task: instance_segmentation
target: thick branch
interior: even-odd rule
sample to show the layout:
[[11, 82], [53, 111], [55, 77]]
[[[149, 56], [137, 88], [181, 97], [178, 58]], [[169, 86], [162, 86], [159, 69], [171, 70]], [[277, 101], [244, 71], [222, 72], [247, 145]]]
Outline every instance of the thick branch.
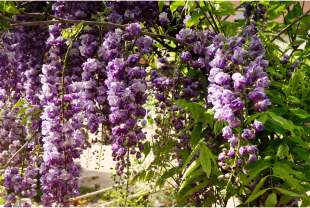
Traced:
[[[12, 27], [23, 26], [32, 26], [43, 25], [62, 24], [78, 24], [82, 22], [83, 22], [83, 25], [100, 25], [104, 26], [111, 27], [119, 28], [124, 30], [126, 27], [125, 25], [121, 25], [108, 22], [87, 21], [73, 20], [67, 20], [58, 18], [58, 20], [41, 21], [29, 22], [25, 22], [13, 24], [11, 24]], [[191, 50], [195, 49], [194, 48], [194, 46], [190, 44], [177, 39], [167, 35], [161, 35], [145, 31], [141, 31], [141, 35], [144, 35], [152, 37], [156, 37], [162, 39], [166, 39], [174, 42], [187, 47]]]
[[309, 9], [307, 12], [306, 12], [301, 16], [296, 19], [291, 23], [287, 26], [275, 36], [269, 41], [272, 42], [282, 34], [293, 25], [299, 21], [304, 17], [307, 16], [310, 11]]

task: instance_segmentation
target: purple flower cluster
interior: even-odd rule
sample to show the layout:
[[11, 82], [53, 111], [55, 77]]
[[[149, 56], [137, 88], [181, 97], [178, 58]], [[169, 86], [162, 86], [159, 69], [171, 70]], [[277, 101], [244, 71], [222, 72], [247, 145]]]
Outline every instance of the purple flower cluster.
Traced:
[[[246, 40], [242, 37], [233, 37], [226, 40], [220, 33], [214, 39], [222, 41], [217, 48], [215, 58], [208, 64], [212, 67], [208, 79], [210, 82], [208, 89], [208, 100], [213, 106], [215, 112], [214, 117], [219, 121], [226, 121], [229, 125], [224, 127], [222, 131], [224, 139], [230, 142], [231, 149], [227, 152], [226, 148], [219, 155], [220, 165], [223, 170], [227, 170], [225, 160], [236, 156], [239, 150], [239, 157], [247, 153], [250, 154], [248, 161], [257, 161], [255, 154], [258, 150], [252, 146], [246, 148], [240, 145], [245, 142], [251, 144], [245, 140], [251, 140], [255, 138], [254, 131], [264, 131], [264, 125], [256, 119], [252, 126], [252, 130], [243, 124], [245, 108], [249, 108], [250, 100], [254, 101], [253, 108], [260, 112], [267, 111], [266, 106], [271, 104], [264, 91], [270, 84], [267, 73], [263, 70], [268, 64], [264, 57], [265, 53], [264, 46], [255, 35], [246, 52], [242, 47]], [[237, 127], [241, 127], [238, 134], [233, 134], [233, 129], [240, 129]], [[229, 47], [222, 47], [227, 44]]]
[[246, 19], [250, 18], [255, 21], [263, 20], [263, 21], [267, 20], [264, 18], [264, 14], [267, 12], [267, 7], [265, 5], [261, 4], [257, 4], [257, 7], [254, 6], [252, 2], [246, 2], [242, 4], [245, 10], [243, 14], [244, 18], [244, 20], [248, 20]]
[[144, 22], [146, 26], [153, 26], [157, 23], [159, 22], [159, 17], [158, 6], [157, 2], [140, 1], [138, 2], [123, 1], [119, 2], [111, 2], [106, 5], [112, 10], [112, 12], [108, 17], [109, 20], [114, 23], [121, 24], [135, 23], [139, 22], [143, 23]]
[[[124, 157], [127, 153], [135, 154], [138, 159], [142, 157], [140, 151], [144, 151], [144, 145], [142, 142], [146, 137], [142, 130], [142, 128], [137, 125], [137, 118], [145, 116], [146, 111], [142, 106], [146, 101], [146, 95], [147, 85], [143, 79], [147, 74], [144, 69], [136, 65], [140, 59], [139, 55], [132, 54], [125, 60], [121, 55], [117, 58], [110, 60], [107, 65], [107, 78], [105, 81], [108, 91], [107, 92], [108, 96], [107, 99], [111, 108], [111, 114], [108, 116], [112, 126], [112, 132], [113, 136], [112, 143], [113, 156], [115, 160], [120, 161], [116, 167], [118, 176], [122, 174], [125, 166], [126, 168], [127, 162]], [[139, 151], [135, 150], [138, 146]]]
[[[44, 206], [50, 206], [54, 202], [59, 206], [68, 206], [70, 197], [79, 195], [77, 188], [81, 185], [82, 181], [78, 179], [82, 170], [81, 165], [73, 160], [79, 158], [83, 150], [88, 147], [87, 141], [87, 135], [83, 128], [85, 120], [91, 133], [98, 131], [99, 123], [108, 120], [97, 113], [99, 112], [98, 105], [103, 107], [107, 103], [106, 98], [106, 91], [105, 87], [102, 83], [98, 84], [98, 78], [106, 79], [106, 74], [103, 68], [103, 64], [97, 60], [89, 58], [93, 55], [98, 44], [95, 36], [88, 34], [82, 35], [79, 42], [74, 43], [70, 51], [68, 61], [71, 66], [66, 68], [64, 79], [64, 103], [62, 103], [62, 78], [63, 62], [58, 59], [64, 59], [67, 50], [66, 41], [60, 34], [61, 29], [61, 25], [50, 26], [50, 36], [47, 41], [47, 46], [50, 50], [49, 64], [43, 65], [41, 79], [42, 89], [40, 97], [41, 104], [43, 108], [42, 118], [43, 150], [44, 148], [43, 161], [40, 166], [41, 182], [41, 189], [43, 190], [42, 201]], [[92, 13], [97, 2], [91, 3], [85, 7], [85, 2], [57, 2], [53, 5], [55, 13], [55, 16], [72, 19], [90, 19]], [[84, 64], [81, 56], [88, 58]], [[72, 10], [77, 11], [72, 16]], [[65, 110], [62, 108], [66, 105]]]

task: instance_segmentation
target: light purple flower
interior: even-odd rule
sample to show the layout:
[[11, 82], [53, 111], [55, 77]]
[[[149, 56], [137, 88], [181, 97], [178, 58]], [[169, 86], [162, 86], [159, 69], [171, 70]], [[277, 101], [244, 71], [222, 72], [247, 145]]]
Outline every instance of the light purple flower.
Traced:
[[250, 154], [254, 154], [258, 152], [259, 151], [256, 146], [257, 145], [251, 145], [247, 147], [247, 152]]
[[169, 23], [170, 23], [170, 21], [167, 16], [167, 13], [166, 12], [162, 12], [159, 14], [159, 18], [160, 24], [165, 26], [166, 25]]
[[258, 131], [262, 131], [266, 128], [265, 127], [260, 121], [256, 120], [255, 120], [253, 125], [252, 123], [252, 127], [256, 130]]
[[233, 134], [231, 128], [230, 128], [227, 126], [225, 126], [222, 131], [223, 137], [227, 139], [233, 136]]
[[243, 155], [247, 154], [247, 148], [245, 146], [241, 146], [239, 149], [239, 154], [243, 156]]
[[238, 145], [239, 141], [239, 140], [238, 136], [234, 135], [233, 134], [233, 138], [232, 136], [228, 141], [230, 142], [230, 146], [232, 146], [233, 147]]
[[239, 73], [234, 73], [232, 76], [233, 81], [234, 79], [234, 87], [235, 89], [239, 89], [244, 90], [246, 86], [246, 78]]
[[225, 85], [229, 84], [230, 80], [230, 75], [226, 73], [220, 72], [215, 76], [214, 80], [215, 82], [216, 83], [220, 85]]
[[227, 155], [230, 157], [234, 157], [236, 154], [234, 149], [230, 149]]

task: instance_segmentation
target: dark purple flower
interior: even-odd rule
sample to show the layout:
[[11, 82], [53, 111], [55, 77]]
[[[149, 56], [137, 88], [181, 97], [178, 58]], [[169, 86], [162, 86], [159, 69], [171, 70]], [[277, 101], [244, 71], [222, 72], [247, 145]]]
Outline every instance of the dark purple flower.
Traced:
[[249, 157], [249, 161], [252, 162], [252, 161], [257, 162], [258, 160], [256, 156], [254, 155], [250, 155]]
[[242, 138], [249, 140], [247, 139], [252, 139], [256, 136], [255, 135], [252, 130], [246, 129], [244, 129], [242, 134]]
[[170, 21], [167, 16], [167, 13], [166, 12], [162, 12], [159, 14], [159, 18], [160, 24], [164, 26], [170, 23]]
[[237, 160], [237, 165], [240, 165], [238, 166], [242, 165], [242, 160], [240, 159]]
[[192, 58], [191, 54], [188, 52], [183, 52], [180, 57], [181, 61], [186, 62], [190, 61]]

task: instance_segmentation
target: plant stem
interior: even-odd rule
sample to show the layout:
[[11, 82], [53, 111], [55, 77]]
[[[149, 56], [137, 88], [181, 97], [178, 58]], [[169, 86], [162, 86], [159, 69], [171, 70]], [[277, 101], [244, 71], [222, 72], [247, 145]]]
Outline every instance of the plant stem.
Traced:
[[[241, 138], [242, 138], [241, 136], [243, 128], [244, 121], [243, 120], [243, 108], [241, 111], [241, 131], [239, 135], [239, 138], [238, 145], [234, 161], [234, 164], [236, 167], [238, 158], [239, 154], [239, 150], [241, 146]], [[227, 189], [230, 183], [231, 183], [232, 177], [235, 172], [235, 170], [233, 170], [230, 176], [229, 180], [225, 189], [226, 192], [227, 190]]]
[[[216, 13], [214, 13], [218, 23], [219, 23], [219, 24], [224, 35], [226, 36], [226, 34], [222, 26], [221, 22], [218, 17]], [[216, 11], [215, 10], [214, 4], [213, 6], [209, 0], [209, 2], [210, 6], [211, 4], [212, 10]]]
[[[68, 64], [68, 56], [71, 48], [73, 44], [76, 40], [80, 32], [83, 30], [84, 26], [83, 24], [81, 27], [70, 43], [65, 56], [63, 69], [62, 74], [62, 107], [62, 123], [64, 126], [65, 122], [65, 112], [64, 114], [65, 108], [64, 100], [65, 82], [65, 71]], [[65, 169], [67, 168], [66, 159], [66, 152], [64, 148], [65, 165]], [[65, 141], [65, 133], [62, 133], [63, 141]]]
[[126, 207], [128, 197], [129, 187], [129, 174], [130, 176], [129, 167], [129, 147], [127, 147], [127, 181], [126, 190], [125, 201], [124, 206]]
[[5, 169], [10, 163], [22, 150], [26, 148], [29, 143], [35, 135], [36, 134], [40, 131], [38, 131], [34, 133], [27, 142], [28, 143], [26, 143], [15, 153], [3, 167], [1, 167], [1, 169]]
[[214, 32], [218, 33], [212, 24], [207, 16], [204, 11], [202, 11], [200, 5], [198, 1], [196, 1], [196, 3], [198, 6], [200, 10], [203, 14], [208, 22], [209, 22], [210, 26], [213, 28]]

